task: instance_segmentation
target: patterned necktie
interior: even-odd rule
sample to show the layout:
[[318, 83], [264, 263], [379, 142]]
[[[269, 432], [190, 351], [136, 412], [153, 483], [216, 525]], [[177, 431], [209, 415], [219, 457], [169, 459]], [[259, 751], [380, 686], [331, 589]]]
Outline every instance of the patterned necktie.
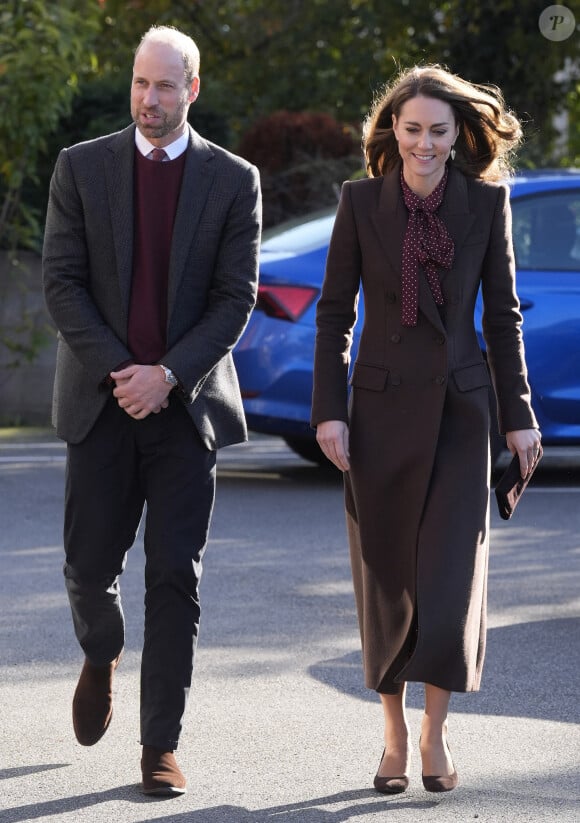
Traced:
[[446, 168], [444, 176], [433, 192], [426, 199], [421, 199], [408, 187], [401, 170], [401, 183], [405, 205], [409, 212], [409, 219], [403, 243], [402, 270], [402, 326], [416, 327], [418, 314], [419, 266], [423, 268], [431, 291], [436, 304], [440, 305], [444, 303], [438, 272], [439, 267], [449, 270], [452, 266], [454, 255], [454, 243], [442, 221], [436, 213], [444, 197], [448, 174]]
[[161, 162], [167, 158], [167, 154], [164, 149], [154, 148], [149, 155], [150, 159], [154, 161]]

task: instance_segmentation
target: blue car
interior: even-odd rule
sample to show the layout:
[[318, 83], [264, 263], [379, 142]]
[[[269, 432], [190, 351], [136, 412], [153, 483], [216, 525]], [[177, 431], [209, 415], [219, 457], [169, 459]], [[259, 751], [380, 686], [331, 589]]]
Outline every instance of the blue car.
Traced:
[[[517, 288], [524, 317], [524, 337], [533, 404], [542, 432], [544, 445], [580, 445], [580, 170], [554, 170], [519, 175], [510, 183], [514, 242], [517, 270]], [[335, 208], [280, 226], [264, 235], [261, 252], [258, 304], [234, 353], [249, 428], [253, 431], [281, 436], [296, 453], [315, 462], [325, 462], [309, 424], [312, 384], [316, 303], [320, 293]], [[361, 303], [353, 343], [352, 362], [356, 356], [364, 308]], [[481, 302], [477, 302], [475, 320], [482, 351], [486, 348], [481, 331]], [[501, 449], [501, 440], [492, 430], [492, 448], [495, 458]]]

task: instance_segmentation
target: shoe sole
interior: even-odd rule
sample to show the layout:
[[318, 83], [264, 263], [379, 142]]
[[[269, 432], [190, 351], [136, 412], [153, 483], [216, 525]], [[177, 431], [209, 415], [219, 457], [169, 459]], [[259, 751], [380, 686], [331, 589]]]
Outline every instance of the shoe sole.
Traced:
[[152, 796], [167, 797], [173, 797], [181, 795], [186, 793], [186, 788], [181, 788], [169, 786], [164, 787], [148, 789], [142, 788], [141, 791], [144, 795]]

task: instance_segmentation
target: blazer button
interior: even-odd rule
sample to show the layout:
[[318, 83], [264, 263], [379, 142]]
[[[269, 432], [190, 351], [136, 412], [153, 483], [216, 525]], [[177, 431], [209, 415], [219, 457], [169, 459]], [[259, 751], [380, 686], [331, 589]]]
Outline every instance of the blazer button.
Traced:
[[441, 375], [439, 375], [434, 378], [434, 382], [438, 385], [443, 385], [445, 382], [445, 376]]
[[401, 341], [401, 337], [397, 332], [390, 337], [392, 343], [398, 343]]
[[444, 345], [446, 341], [445, 335], [435, 336], [435, 342], [439, 345]]
[[392, 374], [391, 377], [391, 381], [390, 381], [393, 386], [399, 386], [401, 382], [401, 377], [397, 374]]
[[392, 292], [387, 292], [386, 297], [387, 302], [391, 303], [395, 303], [396, 301], [396, 294]]

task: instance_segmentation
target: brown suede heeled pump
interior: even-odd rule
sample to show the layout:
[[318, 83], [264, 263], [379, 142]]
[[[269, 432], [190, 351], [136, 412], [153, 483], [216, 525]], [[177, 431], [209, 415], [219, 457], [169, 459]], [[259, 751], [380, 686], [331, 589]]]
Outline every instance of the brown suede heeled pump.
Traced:
[[[374, 778], [373, 784], [375, 789], [379, 792], [387, 794], [398, 794], [403, 792], [409, 787], [409, 778], [405, 775], [393, 777], [382, 777], [377, 773]], [[383, 751], [379, 765], [379, 771], [385, 754], [385, 749]]]
[[[422, 772], [422, 780], [425, 790], [431, 792], [445, 792], [454, 790], [457, 787], [459, 780], [455, 767], [451, 775], [424, 775]], [[450, 752], [449, 742], [445, 741], [446, 745]]]

